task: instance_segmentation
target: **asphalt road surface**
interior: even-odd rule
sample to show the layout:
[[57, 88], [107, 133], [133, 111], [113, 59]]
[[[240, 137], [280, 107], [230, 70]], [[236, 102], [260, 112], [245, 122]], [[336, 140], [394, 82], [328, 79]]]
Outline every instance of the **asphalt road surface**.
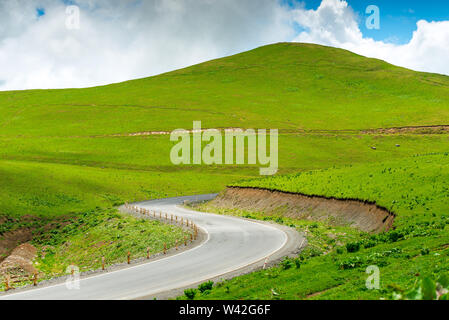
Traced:
[[68, 288], [65, 282], [56, 284], [13, 292], [0, 296], [0, 299], [31, 300], [93, 300], [159, 298], [168, 297], [172, 294], [179, 293], [180, 288], [192, 287], [197, 284], [212, 279], [224, 278], [246, 272], [260, 266], [269, 259], [279, 258], [298, 250], [305, 240], [295, 231], [290, 229], [238, 218], [192, 211], [179, 206], [186, 200], [195, 201], [212, 199], [217, 195], [201, 195], [203, 196], [182, 197], [150, 201], [134, 204], [139, 207], [166, 212], [194, 221], [204, 234], [204, 241], [199, 245], [189, 250], [161, 259], [106, 273], [82, 277], [79, 282], [79, 289]]

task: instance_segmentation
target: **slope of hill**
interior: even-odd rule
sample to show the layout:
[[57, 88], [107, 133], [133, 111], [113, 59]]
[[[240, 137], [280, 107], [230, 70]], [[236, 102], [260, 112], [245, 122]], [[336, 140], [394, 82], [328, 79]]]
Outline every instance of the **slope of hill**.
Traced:
[[393, 66], [379, 60], [366, 58], [344, 50], [308, 44], [281, 43], [267, 46], [233, 56], [208, 62], [154, 77], [100, 87], [84, 89], [22, 91], [0, 93], [0, 110], [2, 117], [0, 124], [0, 135], [37, 135], [52, 136], [91, 135], [136, 132], [151, 130], [171, 130], [182, 127], [190, 128], [193, 120], [201, 119], [205, 127], [248, 127], [290, 129], [361, 129], [440, 124], [449, 117], [449, 77], [433, 74], [421, 73]]
[[[174, 166], [169, 159], [172, 143], [167, 135], [133, 136], [127, 134], [151, 131], [170, 131], [177, 128], [191, 129], [193, 120], [201, 120], [203, 127], [279, 128], [279, 173], [287, 173], [326, 168], [337, 165], [364, 164], [404, 158], [416, 154], [449, 151], [448, 134], [390, 134], [358, 131], [373, 128], [444, 124], [449, 115], [449, 77], [433, 74], [420, 73], [393, 66], [378, 60], [365, 58], [344, 50], [314, 45], [281, 43], [149, 78], [87, 89], [39, 90], [0, 92], [0, 218], [2, 235], [26, 230], [38, 247], [38, 251], [49, 246], [54, 254], [47, 254], [40, 270], [63, 269], [63, 259], [56, 259], [68, 250], [62, 244], [83, 238], [80, 234], [88, 231], [91, 224], [100, 224], [100, 229], [112, 227], [109, 216], [115, 212], [114, 207], [125, 202], [184, 195], [213, 193], [238, 180], [258, 176], [258, 166]], [[126, 237], [116, 238], [115, 230], [111, 229], [111, 241], [120, 246], [121, 253], [136, 246], [133, 240]], [[75, 220], [82, 215], [85, 229], [64, 231], [60, 226]], [[118, 232], [132, 234], [139, 231], [142, 226], [134, 221], [126, 221]], [[93, 245], [88, 242], [78, 244], [71, 254], [74, 262], [86, 260], [76, 254]], [[103, 250], [118, 250], [111, 244], [93, 254], [99, 262]], [[0, 260], [13, 249], [0, 243]]]
[[[296, 261], [287, 260], [278, 267], [243, 276], [221, 284], [206, 295], [198, 296], [199, 299], [386, 299], [394, 297], [394, 293], [403, 295], [423, 278], [437, 279], [444, 275], [449, 276], [449, 218], [447, 207], [449, 192], [446, 183], [449, 173], [449, 153], [419, 156], [380, 163], [356, 165], [312, 171], [297, 174], [243, 181], [233, 185], [238, 186], [322, 196], [340, 199], [357, 199], [376, 203], [397, 215], [393, 223], [394, 230], [378, 234], [359, 232], [353, 224], [341, 226], [337, 219], [318, 220], [300, 219], [289, 214], [285, 207], [270, 208], [270, 213], [235, 209], [215, 202], [198, 206], [203, 210], [264, 220], [270, 220], [296, 227], [301, 232], [306, 232], [309, 244]], [[369, 290], [366, 284], [369, 265], [379, 269], [380, 285], [376, 290]]]

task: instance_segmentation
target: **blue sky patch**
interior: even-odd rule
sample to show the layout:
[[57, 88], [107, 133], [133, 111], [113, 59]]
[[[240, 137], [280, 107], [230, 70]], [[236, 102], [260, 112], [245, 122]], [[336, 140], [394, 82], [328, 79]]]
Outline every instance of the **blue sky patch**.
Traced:
[[[354, 10], [358, 17], [359, 28], [365, 37], [380, 41], [397, 44], [405, 44], [409, 42], [417, 28], [417, 23], [419, 20], [434, 21], [444, 21], [449, 20], [449, 10], [442, 10], [442, 8], [447, 8], [447, 0], [429, 0], [425, 1], [419, 0], [346, 0], [350, 7]], [[380, 29], [367, 29], [365, 22], [367, 17], [366, 10], [369, 5], [376, 5], [380, 10]], [[316, 10], [323, 0], [280, 0], [282, 4], [292, 9], [296, 7], [301, 6], [309, 10]]]
[[39, 18], [45, 15], [45, 8], [36, 8], [36, 14], [38, 18]]

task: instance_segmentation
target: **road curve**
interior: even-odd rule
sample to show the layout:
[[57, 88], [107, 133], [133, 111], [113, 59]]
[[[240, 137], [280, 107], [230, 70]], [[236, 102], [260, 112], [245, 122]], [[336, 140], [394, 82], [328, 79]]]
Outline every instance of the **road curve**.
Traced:
[[189, 210], [179, 206], [186, 200], [191, 201], [211, 200], [217, 195], [203, 195], [199, 196], [182, 197], [142, 202], [134, 205], [147, 209], [167, 212], [194, 221], [207, 235], [206, 240], [198, 246], [181, 253], [161, 259], [119, 270], [81, 278], [80, 283], [80, 288], [69, 290], [64, 283], [34, 289], [24, 290], [0, 296], [0, 299], [29, 300], [98, 300], [121, 299], [137, 299], [147, 297], [167, 297], [167, 293], [174, 293], [176, 289], [188, 287], [212, 279], [229, 276], [237, 271], [256, 267], [263, 263], [267, 257], [278, 258], [298, 250], [304, 242], [297, 232], [285, 228], [233, 217], [205, 213]]

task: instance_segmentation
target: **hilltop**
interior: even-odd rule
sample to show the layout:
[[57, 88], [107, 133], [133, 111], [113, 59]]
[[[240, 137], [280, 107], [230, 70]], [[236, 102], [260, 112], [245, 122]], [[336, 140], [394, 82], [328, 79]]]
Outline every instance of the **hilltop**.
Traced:
[[193, 120], [202, 120], [205, 127], [231, 127], [296, 129], [324, 129], [328, 130], [385, 128], [405, 126], [438, 125], [449, 116], [449, 76], [417, 72], [391, 65], [383, 61], [368, 58], [340, 49], [309, 44], [291, 43], [280, 43], [262, 47], [236, 55], [207, 62], [180, 70], [152, 77], [99, 87], [80, 89], [15, 91], [0, 93], [0, 111], [2, 115], [0, 135], [26, 135], [51, 136], [92, 135], [128, 133], [152, 130], [172, 130], [178, 128], [190, 128]]

